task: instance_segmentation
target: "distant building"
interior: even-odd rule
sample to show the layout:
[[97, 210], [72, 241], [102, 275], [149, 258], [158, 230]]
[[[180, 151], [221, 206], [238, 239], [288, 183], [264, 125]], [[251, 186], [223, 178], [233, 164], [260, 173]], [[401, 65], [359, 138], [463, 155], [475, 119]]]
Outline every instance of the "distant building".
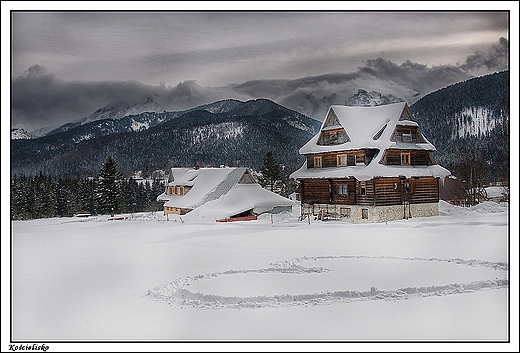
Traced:
[[439, 196], [441, 200], [443, 200], [453, 205], [460, 206], [466, 206], [468, 203], [468, 197], [467, 193], [463, 184], [460, 180], [455, 177], [450, 175], [443, 180], [440, 184]]
[[232, 168], [228, 167], [218, 168], [200, 168], [171, 168], [164, 193], [157, 197], [157, 201], [164, 201], [164, 211], [165, 215], [172, 214], [184, 215], [195, 210], [202, 216], [220, 219], [254, 216], [264, 213], [277, 213], [283, 211], [288, 211], [292, 209], [293, 201], [262, 188], [256, 181], [247, 168]]
[[299, 153], [305, 156], [306, 160], [302, 167], [290, 176], [300, 181], [298, 190], [302, 216], [314, 215], [324, 219], [333, 218], [355, 223], [370, 222], [382, 222], [406, 218], [438, 215], [439, 189], [439, 180], [450, 174], [448, 170], [436, 164], [430, 153], [436, 149], [421, 133], [406, 103], [397, 103], [381, 106], [369, 107], [331, 106], [318, 134], [300, 149]]

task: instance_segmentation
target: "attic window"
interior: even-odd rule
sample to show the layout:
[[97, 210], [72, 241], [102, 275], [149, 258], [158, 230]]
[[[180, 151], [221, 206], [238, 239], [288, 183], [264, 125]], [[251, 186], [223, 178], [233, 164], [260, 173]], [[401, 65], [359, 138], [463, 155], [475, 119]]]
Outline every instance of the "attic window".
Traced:
[[343, 128], [342, 127], [334, 129], [324, 129], [321, 133], [319, 139], [317, 143], [319, 145], [336, 145], [345, 143], [351, 140]]
[[376, 140], [380, 138], [387, 126], [387, 124], [386, 124], [373, 136], [373, 140]]
[[412, 132], [409, 130], [403, 130], [402, 133], [402, 142], [412, 142]]

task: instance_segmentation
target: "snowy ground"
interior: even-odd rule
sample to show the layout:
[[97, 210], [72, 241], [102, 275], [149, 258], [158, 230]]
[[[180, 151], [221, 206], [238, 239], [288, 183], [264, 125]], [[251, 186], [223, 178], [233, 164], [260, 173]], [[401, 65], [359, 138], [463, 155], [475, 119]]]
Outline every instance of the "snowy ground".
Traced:
[[159, 214], [126, 215], [124, 220], [110, 220], [106, 217], [60, 218], [12, 222], [12, 339], [16, 341], [44, 342], [53, 347], [53, 342], [96, 341], [235, 341], [299, 341], [478, 342], [482, 341], [505, 342], [510, 338], [508, 219], [508, 209], [490, 201], [472, 208], [460, 208], [441, 203], [441, 216], [376, 224], [354, 225], [340, 222], [298, 221], [296, 214], [259, 217], [258, 221], [227, 223], [197, 223], [195, 219], [166, 218]]

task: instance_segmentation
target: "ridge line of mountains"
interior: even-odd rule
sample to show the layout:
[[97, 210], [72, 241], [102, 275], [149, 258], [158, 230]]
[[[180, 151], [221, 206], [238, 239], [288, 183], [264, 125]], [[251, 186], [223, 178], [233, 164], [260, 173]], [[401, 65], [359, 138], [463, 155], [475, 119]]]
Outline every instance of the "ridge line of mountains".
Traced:
[[[172, 166], [246, 166], [258, 170], [266, 153], [270, 151], [287, 170], [294, 170], [300, 167], [304, 159], [298, 153], [299, 148], [317, 133], [322, 122], [266, 99], [255, 99], [243, 102], [235, 99], [227, 99], [181, 111], [163, 112], [152, 96], [144, 102], [132, 105], [127, 103], [100, 108], [90, 116], [79, 121], [66, 124], [37, 138], [31, 138], [19, 130], [11, 130], [11, 175], [45, 173], [43, 174], [89, 176], [95, 175], [108, 155], [112, 155], [123, 171], [165, 169]], [[486, 178], [495, 180], [506, 177], [509, 173], [509, 70], [454, 84], [420, 98], [410, 108], [423, 133], [438, 148], [434, 156], [439, 164], [454, 168], [463, 163], [461, 153], [467, 150], [475, 152], [494, 168]], [[394, 96], [359, 89], [358, 93], [345, 99], [345, 105], [371, 106], [404, 101]]]

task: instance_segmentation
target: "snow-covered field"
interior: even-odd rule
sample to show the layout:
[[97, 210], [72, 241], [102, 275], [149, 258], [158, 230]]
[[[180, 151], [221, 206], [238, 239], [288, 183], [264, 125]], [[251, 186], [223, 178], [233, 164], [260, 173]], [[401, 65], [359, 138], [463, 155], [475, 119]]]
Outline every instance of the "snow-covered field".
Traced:
[[483, 341], [506, 342], [510, 336], [508, 209], [495, 203], [488, 202], [472, 208], [460, 208], [441, 203], [439, 217], [420, 218], [378, 224], [351, 224], [339, 222], [297, 221], [298, 206], [293, 214], [260, 217], [257, 221], [225, 223], [200, 223], [195, 219], [165, 218], [161, 213], [128, 215], [122, 220], [108, 220], [107, 216], [83, 218], [59, 218], [12, 222], [12, 274], [11, 321], [12, 339], [16, 341], [44, 342], [52, 346], [52, 341], [196, 341], [301, 341], [478, 342]]

